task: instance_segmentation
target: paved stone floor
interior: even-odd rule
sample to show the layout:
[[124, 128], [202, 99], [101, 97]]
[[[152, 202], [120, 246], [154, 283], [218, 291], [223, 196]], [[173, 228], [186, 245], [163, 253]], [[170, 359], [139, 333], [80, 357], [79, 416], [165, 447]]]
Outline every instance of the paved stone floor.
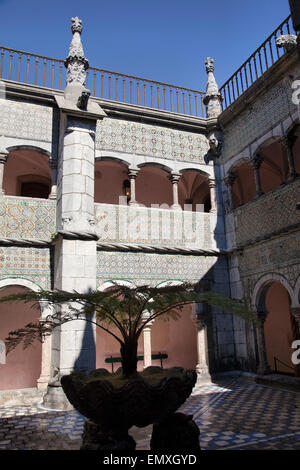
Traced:
[[[222, 379], [217, 383], [197, 386], [190, 397], [181, 409], [185, 413], [192, 414], [200, 430], [200, 442], [202, 450], [235, 450], [256, 450], [300, 450], [300, 393], [258, 385], [252, 381], [244, 378]], [[75, 450], [80, 448], [81, 436], [85, 418], [76, 411], [48, 411], [40, 405], [24, 405], [11, 407], [0, 407], [0, 449], [55, 450]], [[149, 449], [149, 443], [151, 435], [151, 426], [142, 429], [134, 428], [130, 431], [137, 443], [137, 449]]]

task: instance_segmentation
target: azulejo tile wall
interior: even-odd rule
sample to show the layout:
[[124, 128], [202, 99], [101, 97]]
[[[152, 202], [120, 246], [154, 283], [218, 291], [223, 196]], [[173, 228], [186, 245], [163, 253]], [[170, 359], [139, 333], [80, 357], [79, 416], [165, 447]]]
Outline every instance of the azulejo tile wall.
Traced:
[[248, 242], [257, 238], [271, 233], [300, 222], [300, 212], [296, 209], [296, 205], [299, 200], [300, 188], [300, 177], [295, 181], [264, 195], [260, 198], [236, 209], [234, 213], [236, 230], [236, 239], [238, 245]]
[[204, 156], [207, 152], [209, 148], [208, 140], [204, 135], [200, 134], [153, 125], [126, 121], [118, 119], [105, 118], [101, 121], [98, 121], [96, 135], [96, 148], [99, 150], [105, 150], [163, 158], [172, 160], [185, 161], [197, 163], [204, 163]]
[[244, 250], [239, 256], [239, 266], [242, 279], [247, 297], [251, 298], [255, 285], [262, 276], [269, 274], [271, 278], [275, 274], [280, 274], [286, 279], [292, 288], [294, 288], [300, 273], [300, 233], [294, 233], [285, 236], [251, 246]]
[[232, 157], [244, 149], [248, 145], [274, 127], [282, 120], [286, 118], [289, 114], [293, 114], [297, 110], [291, 99], [292, 89], [286, 80], [282, 80], [281, 82], [269, 90], [249, 108], [241, 114], [228, 125], [224, 131], [224, 147], [222, 156], [224, 163]]
[[38, 200], [27, 198], [4, 197], [0, 199], [0, 238], [18, 238], [41, 239], [49, 239], [52, 233], [54, 233], [56, 229], [56, 218], [55, 220], [56, 204], [54, 201], [46, 200]]
[[108, 242], [133, 243], [155, 245], [160, 245], [207, 249], [211, 248], [212, 239], [211, 218], [209, 213], [200, 212], [176, 211], [160, 209], [140, 208], [103, 204], [95, 204], [96, 231], [101, 241]]
[[98, 284], [105, 280], [118, 279], [127, 279], [136, 282], [147, 282], [155, 285], [162, 281], [170, 279], [175, 280], [186, 280], [197, 281], [205, 276], [211, 276], [210, 270], [217, 261], [216, 257], [189, 256], [175, 255], [136, 253], [108, 252], [98, 251], [97, 256], [97, 276]]
[[47, 142], [51, 142], [53, 135], [53, 128], [58, 128], [58, 115], [51, 106], [40, 105], [18, 100], [0, 100], [0, 135], [9, 136]]
[[50, 256], [50, 252], [49, 248], [33, 248], [25, 247], [27, 248], [15, 247], [0, 247], [0, 279], [11, 278], [23, 278], [32, 281], [42, 288], [47, 289], [51, 289], [51, 277]]

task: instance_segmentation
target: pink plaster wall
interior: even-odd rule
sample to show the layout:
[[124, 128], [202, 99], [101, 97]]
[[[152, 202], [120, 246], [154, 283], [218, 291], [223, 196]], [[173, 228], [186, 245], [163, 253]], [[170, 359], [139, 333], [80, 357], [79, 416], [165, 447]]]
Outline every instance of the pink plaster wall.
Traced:
[[254, 176], [254, 172], [250, 164], [244, 163], [238, 167], [234, 170], [234, 174], [236, 174], [236, 178], [233, 185], [233, 189], [234, 201], [235, 207], [238, 207], [252, 200], [256, 194], [256, 190]]
[[[163, 317], [156, 320], [152, 326], [151, 333], [152, 349], [152, 353], [156, 353], [160, 352], [168, 354], [168, 359], [163, 361], [163, 368], [178, 366], [189, 368], [195, 368], [197, 361], [197, 336], [196, 329], [191, 319], [192, 306], [186, 305], [182, 311], [179, 319], [166, 321]], [[160, 365], [160, 361], [153, 361], [152, 365]]]
[[[291, 325], [289, 304], [290, 305], [289, 295], [285, 288], [279, 283], [275, 281], [270, 287], [267, 293], [266, 300], [266, 308], [269, 313], [266, 320], [264, 330], [267, 355], [267, 360], [272, 370], [274, 370], [274, 356], [292, 367], [291, 356], [293, 351], [290, 347], [290, 345], [293, 340], [293, 334]], [[278, 364], [278, 369], [287, 372], [293, 373], [292, 370], [282, 365]]]
[[10, 153], [4, 168], [4, 172], [3, 187], [6, 195], [16, 196], [20, 195], [20, 182], [23, 178], [25, 181], [34, 181], [43, 183], [51, 186], [51, 181], [52, 175], [48, 157], [36, 151], [28, 150], [18, 150]]
[[123, 188], [123, 181], [129, 179], [127, 166], [121, 163], [108, 160], [107, 161], [97, 161], [95, 164], [95, 203], [119, 204], [119, 196], [124, 195]]
[[[185, 306], [180, 317], [177, 321], [173, 320], [165, 321], [161, 318], [156, 320], [152, 326], [151, 331], [151, 336], [152, 354], [161, 352], [168, 354], [168, 359], [163, 360], [163, 368], [177, 366], [181, 366], [187, 368], [195, 368], [197, 361], [197, 342], [196, 329], [191, 320], [191, 306]], [[105, 363], [105, 358], [111, 355], [116, 357], [120, 357], [120, 348], [119, 344], [116, 340], [106, 333], [97, 328], [96, 337], [96, 368], [105, 368], [111, 372], [111, 365]], [[141, 335], [138, 345], [138, 354], [143, 356], [143, 335]], [[138, 361], [138, 370], [143, 370], [143, 361]], [[153, 366], [160, 366], [160, 360], [151, 361]], [[114, 365], [114, 371], [122, 365], [118, 363]]]
[[[24, 350], [23, 345], [19, 345], [6, 356], [6, 364], [0, 364], [0, 390], [11, 390], [25, 388], [37, 387], [37, 380], [40, 376], [41, 370], [41, 343], [37, 341]], [[0, 339], [4, 341], [9, 332], [23, 327], [29, 323], [36, 320], [40, 317], [40, 312], [38, 308], [31, 308], [32, 303], [26, 303], [17, 302], [15, 303], [0, 304]], [[0, 294], [2, 296], [27, 291], [22, 287], [18, 287], [14, 286], [1, 289]]]
[[210, 191], [207, 178], [199, 172], [194, 170], [183, 170], [178, 186], [179, 203], [184, 209], [184, 204], [188, 204], [191, 200], [192, 210], [195, 211], [197, 204], [204, 204], [206, 200], [210, 198]]
[[173, 195], [172, 184], [169, 178], [170, 174], [166, 171], [158, 167], [150, 165], [146, 165], [141, 168], [136, 180], [136, 200], [140, 203], [148, 207], [152, 204], [168, 204], [170, 207], [173, 203]]
[[296, 140], [296, 141], [293, 148], [293, 153], [295, 165], [296, 172], [300, 175], [300, 139], [299, 136]]
[[[116, 357], [120, 357], [120, 345], [118, 341], [110, 335], [104, 331], [97, 327], [96, 332], [96, 368], [104, 368], [111, 372], [111, 364], [105, 363], [105, 359], [111, 356]], [[138, 343], [138, 355], [143, 355], [143, 339], [141, 336]], [[138, 361], [138, 370], [143, 370], [143, 361]], [[114, 363], [114, 371], [121, 367], [121, 363]], [[119, 338], [120, 336], [117, 330], [113, 329], [112, 330]]]
[[277, 141], [272, 143], [262, 150], [262, 156], [264, 160], [260, 168], [260, 176], [261, 180], [262, 190], [266, 193], [278, 187], [286, 181], [288, 173], [288, 167], [287, 158], [283, 151], [282, 147]]

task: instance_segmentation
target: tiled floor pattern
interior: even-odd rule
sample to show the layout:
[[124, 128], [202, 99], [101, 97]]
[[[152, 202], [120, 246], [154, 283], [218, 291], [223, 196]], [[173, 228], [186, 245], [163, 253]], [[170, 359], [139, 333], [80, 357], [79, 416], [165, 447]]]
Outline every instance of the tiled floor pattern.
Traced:
[[[300, 394], [291, 391], [276, 389], [259, 385], [242, 378], [221, 381], [217, 384], [202, 385], [195, 388], [192, 395], [180, 410], [192, 415], [200, 430], [200, 442], [202, 450], [221, 449], [277, 449], [281, 450], [292, 449], [300, 449]], [[30, 405], [10, 408], [0, 407], [0, 449], [80, 449], [81, 436], [85, 418], [76, 411], [63, 412], [59, 411], [49, 411], [39, 405]], [[151, 436], [151, 425], [146, 428], [133, 428], [130, 432], [134, 437], [137, 443], [137, 449], [149, 449], [149, 443]]]

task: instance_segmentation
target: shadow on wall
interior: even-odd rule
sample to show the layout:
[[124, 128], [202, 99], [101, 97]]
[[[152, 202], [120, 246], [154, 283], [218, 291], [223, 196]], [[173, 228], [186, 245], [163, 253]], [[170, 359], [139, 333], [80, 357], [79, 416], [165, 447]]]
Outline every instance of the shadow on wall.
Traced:
[[[90, 372], [96, 368], [96, 349], [95, 332], [94, 330], [95, 326], [90, 321], [86, 321], [85, 324], [80, 350], [80, 352], [74, 364], [74, 371], [81, 371]], [[76, 342], [80, 341], [81, 331], [76, 331]]]

